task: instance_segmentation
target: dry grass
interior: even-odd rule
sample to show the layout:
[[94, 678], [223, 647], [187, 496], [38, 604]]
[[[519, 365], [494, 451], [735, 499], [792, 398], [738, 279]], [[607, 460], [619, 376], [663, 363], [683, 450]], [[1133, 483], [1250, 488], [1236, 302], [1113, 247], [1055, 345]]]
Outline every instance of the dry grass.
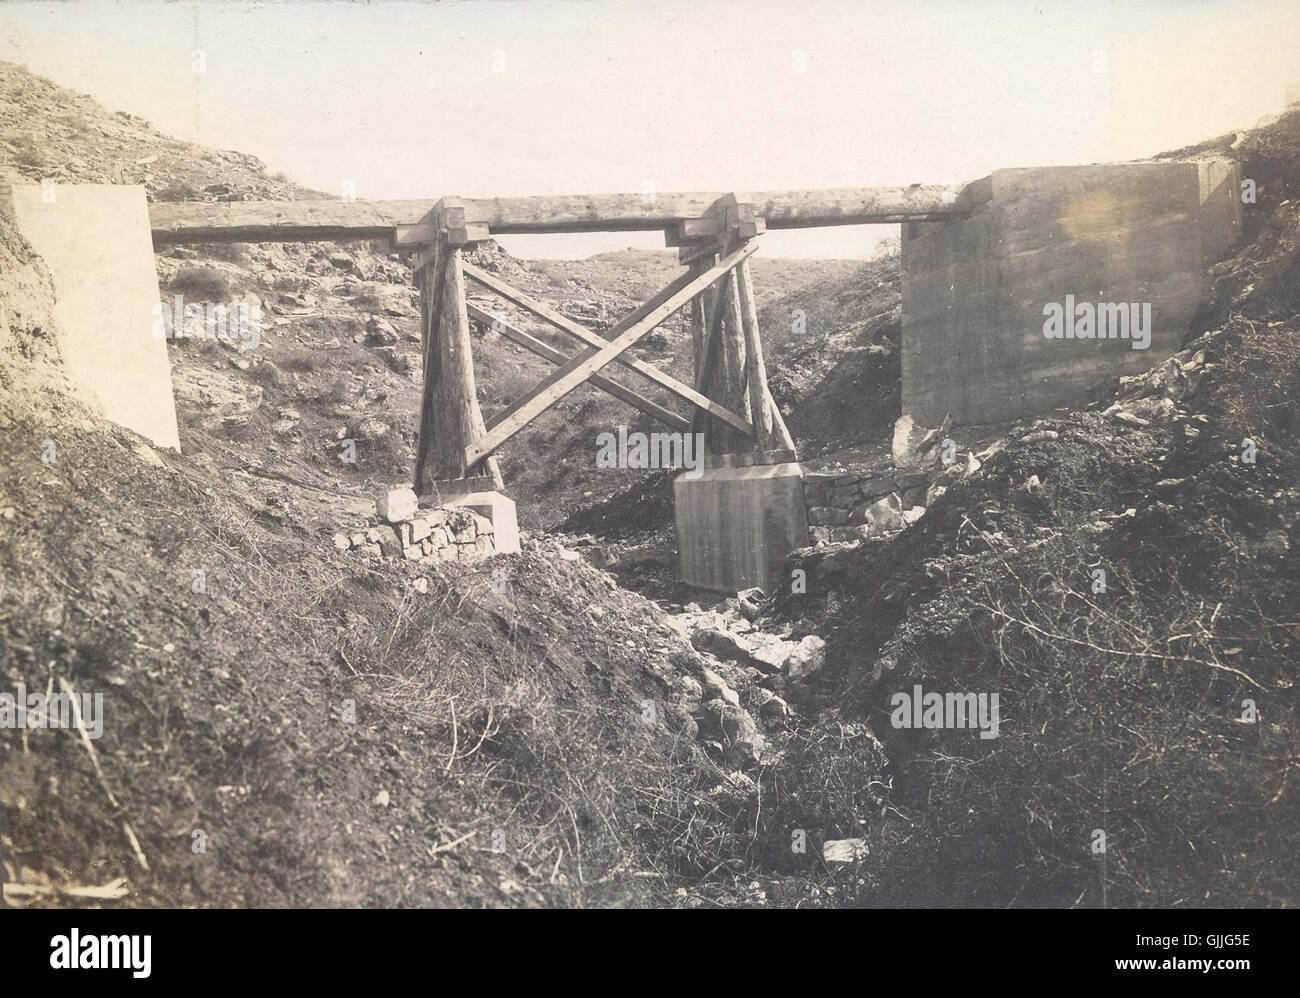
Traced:
[[169, 283], [170, 290], [185, 297], [192, 302], [205, 302], [222, 303], [232, 301], [232, 288], [228, 277], [217, 269], [205, 266], [185, 266], [180, 269]]

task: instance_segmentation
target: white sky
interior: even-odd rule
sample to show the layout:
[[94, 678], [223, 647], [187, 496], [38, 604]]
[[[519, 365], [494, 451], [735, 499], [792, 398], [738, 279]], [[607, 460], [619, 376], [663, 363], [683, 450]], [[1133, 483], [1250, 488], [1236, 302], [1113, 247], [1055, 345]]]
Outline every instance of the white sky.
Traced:
[[[350, 178], [363, 198], [638, 192], [648, 180], [659, 190], [744, 190], [885, 185], [972, 179], [1000, 167], [1096, 162], [1140, 157], [1247, 125], [1282, 108], [1287, 87], [1300, 83], [1300, 5], [1293, 0], [1147, 0], [825, 2], [712, 0], [412, 3], [368, 3], [5, 3], [0, 6], [0, 59], [12, 60], [184, 139], [253, 153], [301, 183], [335, 193]], [[869, 226], [766, 234], [764, 255], [862, 256], [895, 227]], [[503, 239], [517, 253], [570, 256], [627, 246], [663, 247], [658, 234], [620, 234]], [[191, 71], [191, 51], [205, 49], [206, 74]]]

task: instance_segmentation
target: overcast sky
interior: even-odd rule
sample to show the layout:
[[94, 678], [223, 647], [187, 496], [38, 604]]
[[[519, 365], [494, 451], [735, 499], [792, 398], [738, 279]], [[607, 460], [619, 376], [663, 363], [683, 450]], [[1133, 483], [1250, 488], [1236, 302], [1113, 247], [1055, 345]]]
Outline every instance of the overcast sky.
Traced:
[[[1300, 83], [1300, 4], [1293, 0], [1175, 0], [1046, 2], [905, 0], [899, 3], [693, 0], [577, 2], [510, 0], [428, 4], [378, 1], [370, 3], [6, 3], [0, 6], [0, 58], [15, 61], [182, 138], [254, 154], [303, 184], [337, 193], [351, 179], [360, 198], [515, 195], [673, 190], [746, 190], [885, 185], [972, 179], [1000, 167], [1100, 162], [1140, 157], [1247, 125], [1282, 108], [1287, 89]], [[768, 233], [766, 255], [862, 256], [893, 226]], [[528, 254], [578, 256], [603, 248], [663, 246], [658, 235], [517, 237], [506, 244]], [[193, 50], [202, 48], [207, 71], [193, 72]]]

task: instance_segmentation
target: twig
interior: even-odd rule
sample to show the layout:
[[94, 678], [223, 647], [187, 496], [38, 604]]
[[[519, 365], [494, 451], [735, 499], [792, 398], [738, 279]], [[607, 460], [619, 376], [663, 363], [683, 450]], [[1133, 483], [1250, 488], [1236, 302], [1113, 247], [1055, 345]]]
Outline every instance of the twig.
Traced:
[[429, 849], [429, 855], [435, 856], [443, 852], [449, 851], [461, 843], [466, 841], [476, 835], [476, 831], [472, 830], [464, 835], [449, 842], [436, 845], [431, 845]]
[[[118, 812], [122, 811], [121, 805], [109, 787], [93, 744], [84, 725], [78, 696], [65, 678], [59, 677], [58, 681], [60, 688], [69, 698], [75, 724], [91, 760], [93, 769], [101, 786], [114, 810]], [[123, 818], [122, 828], [141, 867], [148, 873], [150, 867], [137, 838], [129, 822]]]
[[449, 773], [455, 761], [458, 747], [458, 729], [454, 701], [454, 696], [449, 701], [453, 731], [453, 742], [450, 754], [443, 772]]
[[1041, 628], [1029, 621], [1011, 615], [997, 608], [984, 604], [976, 604], [996, 615], [1018, 624], [1037, 633], [1050, 640], [1057, 640], [1085, 647], [1106, 654], [1132, 658], [1143, 658], [1184, 663], [1188, 662], [1223, 671], [1236, 675], [1264, 693], [1270, 691], [1246, 673], [1234, 668], [1215, 662], [1183, 656], [1170, 655], [1149, 651], [1129, 651], [1104, 647], [1093, 643], [1065, 635], [1053, 633]]

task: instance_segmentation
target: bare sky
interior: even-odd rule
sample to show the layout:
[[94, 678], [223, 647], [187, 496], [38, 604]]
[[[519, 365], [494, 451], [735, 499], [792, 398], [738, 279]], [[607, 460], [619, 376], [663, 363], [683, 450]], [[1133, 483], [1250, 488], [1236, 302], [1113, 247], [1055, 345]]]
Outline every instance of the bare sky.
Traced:
[[[1282, 108], [1287, 88], [1300, 83], [1300, 5], [1293, 0], [1184, 0], [1021, 2], [720, 0], [380, 3], [6, 3], [0, 6], [0, 55], [183, 138], [255, 154], [302, 184], [337, 193], [351, 179], [360, 198], [640, 192], [649, 181], [659, 190], [744, 190], [883, 185], [972, 179], [1000, 167], [1097, 162], [1140, 157], [1247, 125]], [[862, 256], [893, 226], [768, 233], [765, 255]], [[569, 256], [630, 245], [662, 247], [657, 234], [621, 234], [503, 239], [517, 253]], [[205, 72], [193, 72], [194, 49], [204, 50]]]

